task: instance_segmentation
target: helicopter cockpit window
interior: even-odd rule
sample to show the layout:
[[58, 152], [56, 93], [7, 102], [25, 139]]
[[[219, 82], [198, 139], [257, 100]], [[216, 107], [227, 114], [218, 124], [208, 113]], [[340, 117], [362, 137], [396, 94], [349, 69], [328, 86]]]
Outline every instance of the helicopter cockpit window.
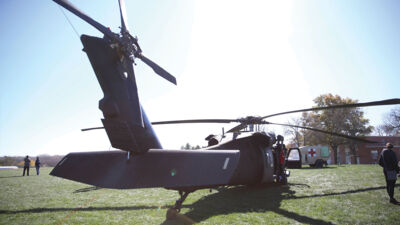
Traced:
[[295, 161], [300, 160], [300, 156], [298, 151], [294, 150], [293, 150], [291, 151], [290, 152], [288, 158], [288, 160]]

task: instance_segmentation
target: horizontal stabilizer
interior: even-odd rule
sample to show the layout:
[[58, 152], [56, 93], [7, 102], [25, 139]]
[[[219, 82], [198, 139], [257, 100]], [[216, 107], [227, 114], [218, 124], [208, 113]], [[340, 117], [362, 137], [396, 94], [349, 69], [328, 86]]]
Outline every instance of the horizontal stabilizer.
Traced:
[[124, 189], [160, 187], [171, 188], [204, 187], [218, 185], [228, 184], [237, 166], [240, 156], [239, 150], [173, 150], [151, 149], [146, 154], [136, 155], [129, 155], [128, 152], [118, 151], [109, 151], [89, 152], [71, 153], [64, 157], [51, 172], [51, 175], [96, 186], [105, 188]]

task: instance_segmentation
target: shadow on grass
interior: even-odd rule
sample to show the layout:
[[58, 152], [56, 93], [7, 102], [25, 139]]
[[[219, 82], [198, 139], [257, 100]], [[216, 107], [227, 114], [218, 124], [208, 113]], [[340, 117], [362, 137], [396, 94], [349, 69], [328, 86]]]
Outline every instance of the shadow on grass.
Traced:
[[[309, 198], [320, 197], [333, 196], [349, 194], [363, 192], [367, 191], [371, 191], [383, 189], [386, 189], [386, 186], [380, 186], [378, 187], [371, 187], [362, 189], [352, 190], [341, 192], [336, 192], [321, 194], [312, 195], [302, 196], [293, 196], [286, 198], [289, 199], [298, 199]], [[395, 187], [399, 187], [400, 185], [396, 183]]]
[[298, 183], [289, 183], [289, 186], [300, 186], [310, 188], [310, 186], [306, 184]]
[[[184, 215], [196, 221], [200, 222], [216, 215], [220, 215], [234, 213], [263, 212], [274, 212], [290, 219], [296, 220], [297, 222], [309, 224], [331, 224], [333, 223], [317, 219], [312, 218], [292, 212], [280, 208], [281, 201], [289, 199], [299, 199], [321, 197], [343, 195], [371, 191], [386, 189], [386, 186], [372, 187], [341, 192], [302, 196], [294, 196], [295, 193], [289, 189], [289, 186], [266, 186], [262, 187], [255, 187], [251, 188], [247, 187], [236, 187], [221, 191], [217, 193], [206, 196], [189, 206], [184, 206], [185, 208], [189, 207], [191, 210]], [[291, 186], [296, 185], [309, 187], [308, 185], [298, 184], [290, 184]]]
[[[134, 210], [153, 209], [157, 209], [160, 207], [158, 206], [122, 206], [120, 207], [90, 207], [82, 208], [84, 207], [66, 208], [36, 208], [21, 210], [0, 210], [0, 214], [8, 214], [29, 213], [35, 213], [54, 212], [59, 212], [78, 211], [82, 212], [89, 211], [115, 211]], [[170, 206], [166, 206], [168, 207], [172, 207], [172, 205]]]
[[327, 167], [318, 168], [314, 167], [302, 167], [301, 170], [306, 170], [310, 169], [314, 170], [323, 169], [335, 169], [338, 167], [334, 167], [331, 166]]
[[19, 176], [12, 176], [0, 177], [0, 179], [5, 178], [10, 178], [21, 177], [25, 177], [21, 175]]
[[[332, 223], [291, 212], [280, 208], [281, 201], [288, 199], [297, 199], [321, 197], [330, 196], [343, 195], [377, 190], [386, 189], [386, 186], [372, 187], [341, 192], [304, 196], [294, 196], [295, 193], [288, 188], [291, 186], [285, 186], [269, 185], [271, 186], [248, 187], [242, 186], [224, 189], [222, 187], [218, 192], [206, 196], [194, 203], [189, 205], [183, 205], [182, 208], [188, 208], [191, 210], [184, 215], [196, 221], [200, 222], [216, 215], [221, 215], [234, 213], [263, 212], [274, 212], [283, 216], [301, 223], [312, 224], [332, 224]], [[80, 212], [91, 211], [117, 211], [132, 210], [159, 209], [159, 206], [121, 206], [119, 207], [86, 207], [64, 208], [36, 208], [21, 210], [0, 210], [0, 214], [38, 213], [53, 212], [59, 212], [76, 211]], [[302, 184], [289, 184], [292, 185], [309, 186]], [[168, 205], [163, 207], [172, 207], [172, 205]], [[93, 189], [96, 187], [86, 188], [87, 189]], [[164, 224], [169, 223], [166, 220]], [[396, 187], [400, 186], [398, 183]]]
[[102, 189], [101, 187], [97, 187], [93, 186], [95, 187], [90, 187], [78, 189], [73, 192], [74, 193], [79, 193], [92, 191]]
[[274, 212], [283, 216], [301, 223], [312, 224], [319, 224], [326, 225], [332, 223], [298, 214], [297, 213], [288, 211], [280, 208], [281, 201], [285, 199], [290, 199], [294, 197], [294, 192], [289, 189], [289, 186], [275, 186], [243, 187], [236, 187], [221, 191], [217, 193], [206, 196], [191, 205], [185, 207], [189, 207], [190, 211], [184, 214], [198, 223], [214, 216], [235, 213], [243, 213], [256, 212], [260, 213], [269, 212]]

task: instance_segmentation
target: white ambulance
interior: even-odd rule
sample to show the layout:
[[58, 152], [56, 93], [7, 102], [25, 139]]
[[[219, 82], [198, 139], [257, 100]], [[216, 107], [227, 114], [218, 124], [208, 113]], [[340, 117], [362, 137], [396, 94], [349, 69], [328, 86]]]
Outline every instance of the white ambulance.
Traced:
[[298, 148], [293, 148], [289, 149], [287, 156], [287, 160], [286, 164], [288, 168], [301, 168], [301, 164], [304, 165], [308, 164], [312, 167], [321, 168], [325, 165], [325, 167], [330, 156], [329, 146], [326, 146], [318, 145], [316, 146], [305, 146]]

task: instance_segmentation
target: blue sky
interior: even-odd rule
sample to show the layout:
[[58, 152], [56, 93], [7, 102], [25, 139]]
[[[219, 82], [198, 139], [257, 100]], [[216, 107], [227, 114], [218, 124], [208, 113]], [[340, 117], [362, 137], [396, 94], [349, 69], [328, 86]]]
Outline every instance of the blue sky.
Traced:
[[[145, 54], [178, 78], [178, 86], [173, 86], [157, 76], [141, 62], [137, 62], [136, 70], [140, 99], [151, 121], [196, 118], [235, 118], [250, 115], [265, 115], [281, 111], [309, 107], [313, 104], [312, 99], [322, 93], [331, 93], [356, 99], [362, 102], [399, 97], [399, 72], [400, 52], [399, 17], [400, 3], [396, 1], [254, 1], [187, 1], [183, 0], [159, 1], [132, 1], [126, 0], [128, 22], [131, 32], [139, 37], [139, 42]], [[109, 149], [110, 145], [104, 131], [80, 132], [81, 128], [101, 125], [102, 114], [98, 108], [98, 102], [102, 97], [102, 93], [78, 38], [57, 5], [51, 1], [15, 1], [0, 1], [0, 27], [2, 31], [0, 49], [0, 155], [65, 154], [72, 151], [97, 150]], [[206, 124], [156, 127], [160, 139], [165, 148], [178, 148], [187, 142], [204, 145], [204, 139], [209, 133], [218, 133], [222, 126]], [[117, 32], [120, 20], [117, 0], [98, 2], [72, 0], [74, 4], [93, 18]], [[64, 10], [79, 34], [101, 36], [99, 32], [72, 14]], [[393, 107], [376, 107], [365, 110], [373, 125], [378, 125], [384, 113]], [[286, 122], [289, 117], [270, 119], [275, 122]]]

